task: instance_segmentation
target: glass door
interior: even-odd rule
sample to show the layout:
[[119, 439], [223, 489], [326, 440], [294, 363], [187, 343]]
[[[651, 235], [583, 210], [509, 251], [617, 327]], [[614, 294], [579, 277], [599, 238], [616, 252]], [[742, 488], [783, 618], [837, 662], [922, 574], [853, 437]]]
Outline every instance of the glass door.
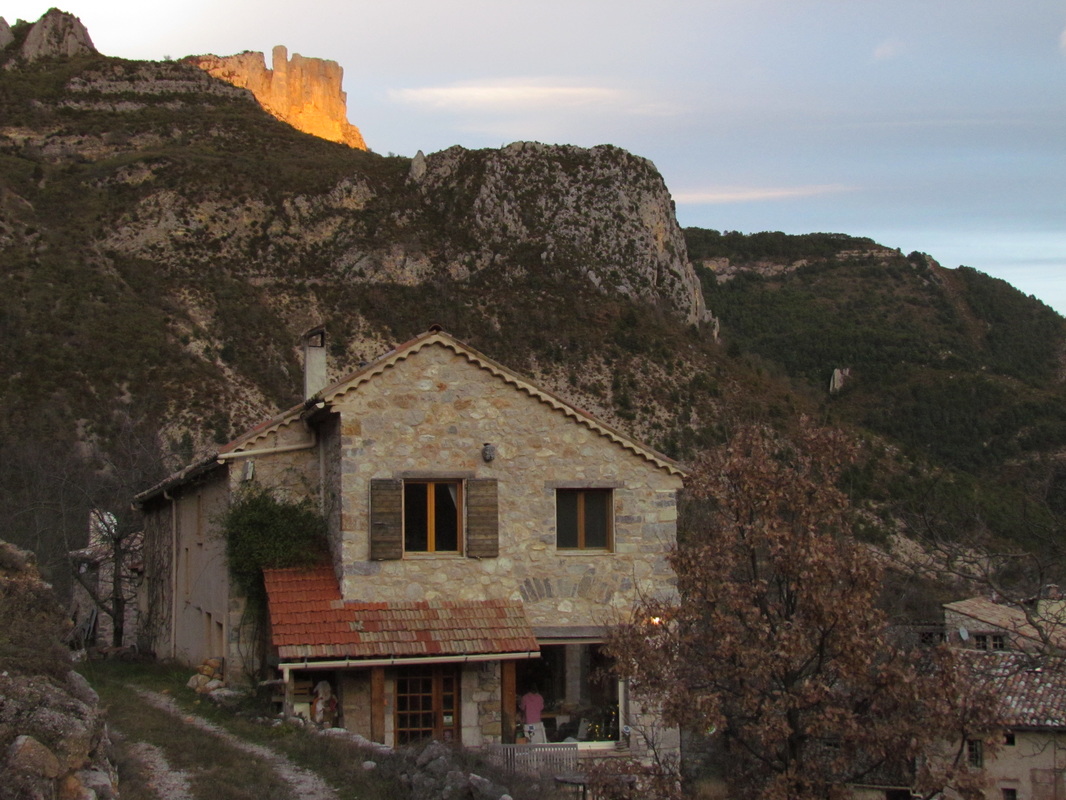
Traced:
[[396, 681], [396, 715], [395, 720], [396, 742], [398, 746], [431, 738], [446, 742], [458, 742], [460, 731], [459, 706], [459, 668], [454, 665], [428, 665], [402, 668], [398, 671]]

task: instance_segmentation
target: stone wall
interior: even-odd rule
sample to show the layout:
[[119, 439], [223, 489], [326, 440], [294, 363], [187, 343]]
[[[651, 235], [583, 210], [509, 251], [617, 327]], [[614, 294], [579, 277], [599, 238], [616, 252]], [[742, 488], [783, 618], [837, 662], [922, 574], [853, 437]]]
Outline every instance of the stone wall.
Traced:
[[[533, 626], [584, 626], [609, 624], [627, 615], [638, 595], [671, 591], [673, 577], [666, 560], [676, 536], [676, 492], [682, 481], [673, 475], [447, 349], [434, 347], [421, 350], [338, 401], [344, 471], [341, 477], [343, 593], [348, 600], [404, 600], [508, 598], [522, 601]], [[497, 479], [499, 493], [500, 557], [478, 560], [455, 555], [408, 554], [400, 561], [369, 561], [369, 481], [374, 478], [424, 477], [428, 475]], [[615, 520], [613, 552], [560, 550], [555, 545], [556, 488], [613, 488]], [[481, 459], [482, 444], [495, 444], [498, 455], [490, 464]]]

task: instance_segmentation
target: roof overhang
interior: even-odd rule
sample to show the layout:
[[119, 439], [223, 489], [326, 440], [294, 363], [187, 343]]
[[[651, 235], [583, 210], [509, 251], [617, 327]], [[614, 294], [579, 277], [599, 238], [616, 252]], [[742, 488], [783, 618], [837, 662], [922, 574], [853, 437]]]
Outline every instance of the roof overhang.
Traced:
[[469, 663], [511, 660], [526, 660], [540, 657], [540, 651], [529, 651], [527, 652], [456, 655], [445, 656], [399, 657], [358, 659], [309, 660], [280, 662], [276, 667], [284, 672], [295, 670], [322, 670], [353, 669], [392, 666], [404, 666], [424, 664], [455, 663]]

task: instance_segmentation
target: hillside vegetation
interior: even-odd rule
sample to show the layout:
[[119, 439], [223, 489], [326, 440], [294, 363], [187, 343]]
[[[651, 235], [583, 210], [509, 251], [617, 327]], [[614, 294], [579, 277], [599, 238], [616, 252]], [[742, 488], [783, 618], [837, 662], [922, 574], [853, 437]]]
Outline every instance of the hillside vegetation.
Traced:
[[[666, 187], [650, 162], [609, 145], [588, 149], [519, 142], [497, 150], [451, 149], [415, 159], [379, 156], [303, 135], [264, 113], [247, 94], [182, 63], [137, 62], [86, 55], [35, 62], [0, 71], [0, 402], [0, 480], [21, 483], [12, 497], [55, 496], [44, 456], [112, 453], [124, 430], [157, 430], [168, 469], [187, 462], [300, 399], [299, 334], [320, 323], [328, 330], [331, 374], [336, 378], [434, 324], [678, 459], [725, 440], [736, 421], [764, 420], [786, 428], [802, 415], [849, 427], [870, 441], [865, 464], [849, 476], [851, 493], [875, 510], [871, 520], [890, 520], [902, 504], [929, 503], [967, 525], [978, 512], [1008, 536], [1039, 506], [1041, 524], [1054, 525], [1065, 508], [1056, 453], [1066, 441], [1066, 407], [1061, 380], [1063, 319], [1038, 301], [971, 269], [945, 270], [924, 254], [903, 255], [866, 239], [833, 234], [723, 233], [678, 227]], [[11, 501], [0, 512], [19, 542], [37, 549], [47, 528], [68, 531], [56, 553], [85, 534], [80, 522], [27, 514]], [[850, 370], [842, 392], [827, 392], [834, 369]], [[883, 536], [886, 525], [871, 523], [870, 536]]]

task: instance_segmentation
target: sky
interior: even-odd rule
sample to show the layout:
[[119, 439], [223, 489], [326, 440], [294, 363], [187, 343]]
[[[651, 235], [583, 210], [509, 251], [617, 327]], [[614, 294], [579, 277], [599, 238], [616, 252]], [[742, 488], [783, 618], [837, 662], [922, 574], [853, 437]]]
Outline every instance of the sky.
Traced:
[[[519, 139], [579, 145], [614, 144], [655, 162], [675, 200], [681, 225], [735, 231], [836, 232], [868, 237], [903, 252], [924, 251], [945, 267], [970, 266], [1008, 281], [1066, 315], [1066, 3], [1061, 0], [544, 0], [520, 3], [503, 0], [153, 0], [65, 0], [61, 8], [80, 17], [101, 53], [138, 60], [208, 53], [224, 55], [285, 45], [291, 53], [335, 60], [343, 67], [350, 121], [359, 127], [372, 151], [410, 156], [459, 144], [469, 148], [496, 147]], [[38, 19], [56, 0], [0, 0], [0, 14], [9, 22]]]

